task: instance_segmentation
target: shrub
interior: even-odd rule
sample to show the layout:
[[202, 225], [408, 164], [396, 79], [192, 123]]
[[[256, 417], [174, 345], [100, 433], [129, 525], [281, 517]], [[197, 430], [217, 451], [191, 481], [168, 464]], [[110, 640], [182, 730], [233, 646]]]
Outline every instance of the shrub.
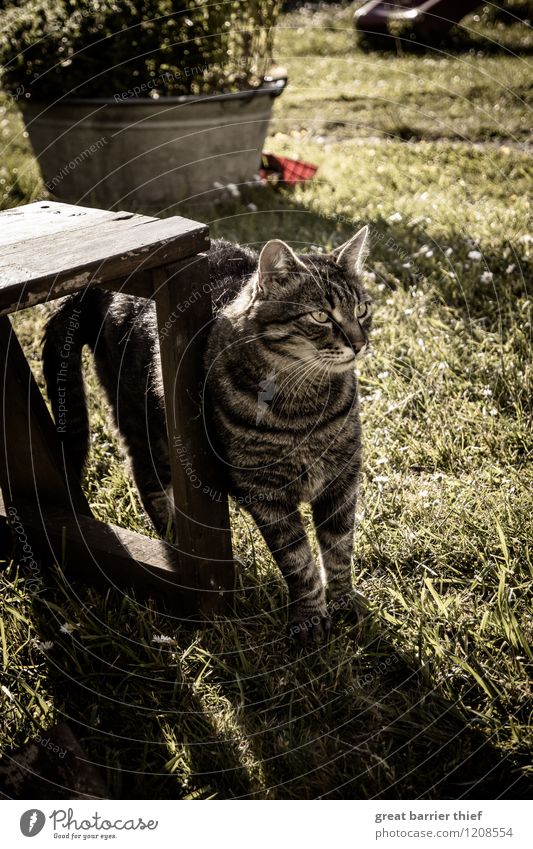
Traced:
[[110, 97], [117, 93], [136, 89], [138, 94], [197, 94], [241, 90], [259, 84], [271, 61], [273, 31], [281, 6], [280, 0], [230, 0], [213, 4], [204, 0], [177, 2], [170, 0], [65, 0], [27, 0], [22, 4], [11, 2], [0, 12], [2, 83], [8, 91], [45, 101], [54, 101], [62, 97]]

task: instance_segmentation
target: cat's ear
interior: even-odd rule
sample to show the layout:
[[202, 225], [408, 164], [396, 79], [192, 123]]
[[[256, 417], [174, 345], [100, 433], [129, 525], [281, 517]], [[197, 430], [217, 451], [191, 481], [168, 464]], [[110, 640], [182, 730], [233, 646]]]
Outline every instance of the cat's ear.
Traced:
[[263, 248], [260, 254], [258, 266], [258, 277], [257, 286], [260, 293], [267, 293], [269, 286], [273, 281], [278, 281], [291, 272], [294, 272], [299, 266], [305, 269], [305, 266], [290, 247], [285, 242], [275, 239], [267, 242]]
[[369, 228], [366, 224], [349, 240], [332, 252], [337, 264], [344, 268], [345, 271], [351, 275], [360, 273], [363, 267], [368, 251], [369, 237]]

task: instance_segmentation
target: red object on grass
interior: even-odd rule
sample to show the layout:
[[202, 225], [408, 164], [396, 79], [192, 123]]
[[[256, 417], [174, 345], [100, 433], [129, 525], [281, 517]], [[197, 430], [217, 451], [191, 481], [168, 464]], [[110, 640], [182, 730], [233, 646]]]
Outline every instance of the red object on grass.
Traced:
[[263, 152], [261, 158], [261, 167], [259, 171], [259, 175], [263, 180], [276, 182], [279, 181], [289, 184], [294, 184], [311, 179], [317, 171], [318, 166], [298, 160], [289, 159], [289, 158], [276, 156], [270, 153]]

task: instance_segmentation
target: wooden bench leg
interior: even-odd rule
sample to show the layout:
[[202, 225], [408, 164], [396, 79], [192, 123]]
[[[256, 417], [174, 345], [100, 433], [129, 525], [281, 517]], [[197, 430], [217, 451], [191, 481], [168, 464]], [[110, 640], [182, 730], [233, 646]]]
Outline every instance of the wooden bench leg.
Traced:
[[174, 547], [161, 540], [154, 540], [144, 535], [56, 507], [44, 506], [42, 510], [17, 498], [17, 508], [5, 508], [0, 494], [0, 518], [7, 514], [12, 529], [11, 544], [5, 550], [11, 552], [15, 543], [18, 550], [18, 558], [23, 565], [28, 590], [35, 594], [41, 593], [48, 584], [40, 567], [43, 561], [65, 564], [65, 575], [105, 592], [111, 587], [127, 594], [134, 590], [140, 608], [146, 598], [164, 602], [164, 609], [178, 618], [201, 624], [205, 620], [198, 614], [195, 570], [187, 571], [187, 563], [180, 562]]
[[39, 506], [48, 504], [86, 515], [91, 515], [88, 503], [79, 482], [71, 471], [65, 457], [52, 420], [15, 333], [7, 316], [0, 316], [0, 406], [2, 420], [0, 430], [0, 486], [7, 507], [17, 505], [17, 498]]
[[[52, 420], [8, 317], [0, 317], [0, 402], [2, 414], [0, 435], [0, 531], [3, 517], [7, 517], [13, 532], [11, 538], [18, 545], [31, 591], [39, 593], [46, 584], [38, 563], [66, 563], [65, 573], [92, 586], [114, 586], [123, 592], [133, 589], [143, 596], [163, 599], [168, 610], [180, 616], [202, 621], [198, 615], [197, 572], [171, 545], [94, 519], [79, 482], [70, 470]], [[13, 547], [4, 540], [0, 557]]]
[[207, 614], [226, 610], [232, 605], [235, 582], [235, 570], [232, 552], [227, 494], [220, 485], [215, 458], [205, 432], [202, 407], [203, 351], [212, 320], [212, 306], [208, 277], [207, 258], [201, 255], [183, 263], [154, 271], [154, 290], [158, 325], [175, 509], [176, 542], [180, 552], [180, 560], [185, 558], [195, 566], [199, 610]]
[[[60, 563], [65, 552], [67, 572], [91, 584], [101, 584], [103, 579], [122, 589], [133, 588], [151, 596], [162, 597], [173, 611], [201, 622], [203, 617], [232, 607], [235, 581], [227, 497], [217, 480], [215, 463], [204, 432], [201, 408], [202, 352], [212, 313], [205, 257], [201, 257], [154, 273], [173, 482], [178, 546], [173, 547], [94, 520], [80, 484], [70, 469], [52, 419], [8, 317], [0, 317], [0, 404], [2, 419], [0, 430], [0, 512], [35, 539], [45, 560], [52, 558]], [[190, 304], [183, 312], [176, 311], [177, 304]]]

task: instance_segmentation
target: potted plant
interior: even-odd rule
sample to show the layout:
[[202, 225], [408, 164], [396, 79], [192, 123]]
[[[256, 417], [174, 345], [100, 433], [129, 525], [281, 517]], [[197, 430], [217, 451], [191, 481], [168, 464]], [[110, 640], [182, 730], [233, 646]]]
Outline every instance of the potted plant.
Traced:
[[214, 183], [236, 183], [252, 179], [257, 171], [274, 99], [283, 89], [287, 79], [267, 75], [272, 63], [273, 30], [280, 12], [280, 0], [227, 0], [223, 2], [156, 0], [25, 0], [24, 4], [12, 3], [0, 13], [2, 84], [23, 106], [24, 120], [48, 190], [59, 200], [108, 207], [163, 207], [212, 191]]

